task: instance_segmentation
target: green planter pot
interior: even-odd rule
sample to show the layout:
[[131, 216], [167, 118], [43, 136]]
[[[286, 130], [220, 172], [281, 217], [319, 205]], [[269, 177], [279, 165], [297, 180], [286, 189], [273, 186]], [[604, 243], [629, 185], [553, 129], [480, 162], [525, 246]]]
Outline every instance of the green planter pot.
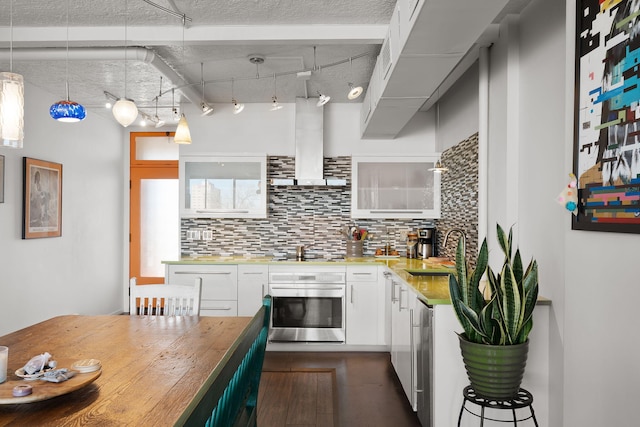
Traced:
[[505, 400], [516, 396], [521, 384], [525, 369], [528, 352], [528, 340], [522, 344], [502, 346], [474, 343], [466, 340], [463, 336], [459, 334], [460, 345], [465, 366], [471, 385], [479, 395], [489, 399]]

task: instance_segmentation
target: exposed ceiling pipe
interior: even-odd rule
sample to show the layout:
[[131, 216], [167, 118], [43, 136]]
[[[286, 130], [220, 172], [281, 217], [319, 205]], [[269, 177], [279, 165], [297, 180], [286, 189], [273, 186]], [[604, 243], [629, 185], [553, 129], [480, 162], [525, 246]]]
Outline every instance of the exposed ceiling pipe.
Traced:
[[[69, 48], [68, 57], [70, 61], [78, 60], [111, 61], [124, 60], [126, 51], [126, 59], [143, 62], [153, 67], [181, 91], [188, 100], [195, 105], [199, 105], [200, 95], [194, 85], [187, 81], [151, 49], [143, 47], [129, 47], [125, 48], [113, 47], [94, 47], [86, 48]], [[64, 61], [67, 57], [67, 48], [23, 48], [19, 49], [13, 48], [12, 55], [14, 61]], [[10, 56], [9, 49], [0, 49], [0, 61], [8, 61]]]

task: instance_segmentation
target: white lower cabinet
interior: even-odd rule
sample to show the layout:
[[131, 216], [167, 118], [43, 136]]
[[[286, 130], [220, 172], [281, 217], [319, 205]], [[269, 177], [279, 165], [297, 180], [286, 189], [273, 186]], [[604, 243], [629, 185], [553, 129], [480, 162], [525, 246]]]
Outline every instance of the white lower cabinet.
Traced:
[[268, 292], [268, 265], [238, 265], [238, 305], [237, 312], [238, 316], [254, 316], [263, 304], [263, 298]]
[[414, 324], [416, 320], [414, 317], [414, 312], [416, 300], [415, 296], [406, 284], [396, 278], [392, 278], [391, 301], [391, 357], [393, 366], [400, 381], [403, 389], [413, 409], [416, 410], [416, 405], [415, 392], [417, 375], [416, 374], [416, 353]]
[[202, 284], [201, 307], [200, 314], [203, 316], [238, 316], [238, 265], [216, 265], [212, 264], [200, 265], [186, 265], [168, 265], [165, 280], [166, 283], [175, 284], [193, 284], [195, 277], [202, 277]]
[[353, 345], [377, 345], [384, 344], [384, 321], [383, 312], [384, 302], [380, 296], [381, 285], [377, 266], [347, 266], [346, 270], [347, 276], [346, 301], [346, 344]]

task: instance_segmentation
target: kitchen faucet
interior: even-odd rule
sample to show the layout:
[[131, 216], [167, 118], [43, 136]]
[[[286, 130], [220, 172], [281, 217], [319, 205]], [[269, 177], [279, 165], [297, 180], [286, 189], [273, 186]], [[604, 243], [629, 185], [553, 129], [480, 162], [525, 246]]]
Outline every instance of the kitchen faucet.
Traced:
[[443, 247], [443, 251], [446, 247], [449, 235], [454, 231], [460, 233], [460, 239], [461, 239], [463, 243], [464, 255], [466, 259], [466, 237], [463, 229], [458, 228], [452, 228], [447, 231], [444, 238]]

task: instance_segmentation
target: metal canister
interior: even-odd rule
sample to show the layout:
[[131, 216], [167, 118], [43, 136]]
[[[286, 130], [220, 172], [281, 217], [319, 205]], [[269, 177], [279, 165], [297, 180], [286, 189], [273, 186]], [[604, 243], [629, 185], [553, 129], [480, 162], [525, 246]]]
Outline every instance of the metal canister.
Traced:
[[406, 257], [409, 258], [417, 258], [418, 233], [413, 231], [407, 233], [407, 240], [406, 245], [407, 249], [406, 252]]

